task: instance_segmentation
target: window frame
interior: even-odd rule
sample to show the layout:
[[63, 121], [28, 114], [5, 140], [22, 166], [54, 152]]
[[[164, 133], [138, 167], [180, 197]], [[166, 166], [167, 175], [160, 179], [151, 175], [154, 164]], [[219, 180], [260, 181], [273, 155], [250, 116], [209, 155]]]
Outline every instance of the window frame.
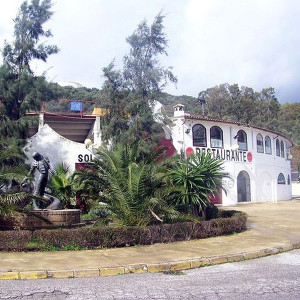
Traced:
[[276, 156], [280, 157], [280, 143], [278, 138], [277, 138], [275, 143], [276, 155]]
[[[206, 130], [205, 126], [204, 126], [201, 124], [195, 124], [192, 128], [192, 132], [193, 146], [196, 147], [207, 147], [207, 137]], [[195, 139], [194, 134], [196, 125], [197, 126], [198, 126], [204, 130], [204, 139], [205, 145], [196, 145], [195, 143]]]
[[[271, 155], [272, 155], [272, 143], [271, 138], [267, 135], [268, 136], [265, 136], [264, 140], [265, 142], [265, 146], [264, 144], [265, 148], [265, 153]], [[270, 152], [267, 152], [266, 140], [268, 139], [270, 143], [270, 149], [269, 147], [270, 151], [269, 149]]]
[[[258, 133], [256, 136], [256, 147], [257, 153], [264, 153], [264, 139], [262, 135], [263, 134]], [[258, 143], [259, 139], [258, 139], [260, 136], [260, 140], [262, 144], [262, 145], [259, 146]], [[261, 150], [259, 150], [259, 147], [261, 147]]]
[[[247, 137], [247, 133], [243, 130], [242, 129], [238, 131], [237, 134], [237, 143], [239, 147], [239, 150], [246, 151], [248, 151], [248, 146]], [[239, 141], [240, 135], [240, 133], [244, 133], [243, 134], [245, 138], [245, 142], [244, 144], [246, 145], [245, 149], [240, 147], [240, 143], [243, 143]]]
[[[280, 184], [285, 185], [286, 183], [285, 177], [284, 177], [283, 173], [279, 173], [277, 180], [277, 184]], [[281, 177], [283, 178], [280, 178]]]
[[[224, 146], [223, 131], [219, 126], [212, 126], [210, 129], [210, 144], [211, 148], [223, 148]], [[212, 143], [212, 133], [211, 135], [212, 129], [216, 129], [215, 128], [219, 130], [221, 135], [221, 144], [223, 145], [219, 146], [213, 146]]]
[[284, 143], [281, 139], [280, 144], [280, 157], [285, 158], [285, 148]]

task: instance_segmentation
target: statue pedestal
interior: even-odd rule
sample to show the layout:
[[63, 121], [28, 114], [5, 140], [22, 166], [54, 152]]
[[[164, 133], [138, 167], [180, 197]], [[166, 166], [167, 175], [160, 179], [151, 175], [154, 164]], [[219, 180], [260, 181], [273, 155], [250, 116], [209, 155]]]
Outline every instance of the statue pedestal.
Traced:
[[61, 210], [35, 210], [31, 211], [32, 215], [21, 214], [21, 215], [14, 217], [9, 217], [8, 222], [4, 222], [3, 227], [9, 228], [14, 229], [12, 228], [18, 227], [24, 229], [32, 229], [49, 228], [53, 228], [61, 226], [66, 226], [66, 227], [78, 224], [80, 223], [80, 209], [63, 209]]
[[[36, 210], [31, 212], [35, 215], [29, 216], [27, 216], [24, 221], [25, 221], [24, 227], [36, 228], [41, 227], [50, 227], [64, 225], [69, 225], [76, 224], [80, 223], [80, 210], [78, 209], [65, 209], [61, 210]], [[47, 223], [46, 219], [47, 220], [51, 222], [51, 224]]]

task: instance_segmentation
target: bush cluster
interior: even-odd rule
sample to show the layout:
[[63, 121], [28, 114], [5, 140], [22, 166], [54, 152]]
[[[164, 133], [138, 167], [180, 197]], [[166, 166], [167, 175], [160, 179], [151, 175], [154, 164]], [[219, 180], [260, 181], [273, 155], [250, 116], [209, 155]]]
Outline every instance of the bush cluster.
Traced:
[[12, 251], [67, 250], [105, 248], [120, 247], [138, 245], [148, 245], [156, 243], [167, 243], [171, 242], [205, 238], [215, 236], [230, 234], [244, 230], [247, 217], [245, 213], [233, 211], [223, 211], [220, 218], [207, 221], [191, 222], [186, 222], [158, 225], [143, 227], [122, 227], [112, 228], [108, 227], [94, 228], [54, 229], [51, 230], [47, 229], [31, 231], [27, 230], [0, 231], [0, 251]]

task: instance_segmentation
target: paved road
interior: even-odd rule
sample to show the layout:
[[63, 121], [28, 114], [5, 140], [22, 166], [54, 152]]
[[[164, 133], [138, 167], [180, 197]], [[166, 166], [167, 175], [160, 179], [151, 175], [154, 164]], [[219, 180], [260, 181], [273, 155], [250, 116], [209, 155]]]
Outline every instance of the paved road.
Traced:
[[[157, 244], [135, 247], [127, 247], [107, 249], [72, 251], [32, 252], [0, 252], [0, 271], [45, 271], [62, 271], [66, 270], [75, 271], [75, 278], [77, 271], [83, 271], [87, 269], [95, 269], [105, 272], [105, 268], [121, 268], [116, 272], [120, 273], [125, 272], [125, 268], [134, 265], [149, 265], [161, 263], [166, 263], [190, 260], [195, 261], [200, 257], [209, 258], [221, 256], [226, 257], [231, 255], [245, 253], [250, 255], [263, 255], [265, 249], [271, 252], [276, 248], [292, 249], [300, 247], [300, 201], [284, 201], [276, 203], [260, 203], [234, 206], [229, 208], [243, 211], [248, 214], [248, 218], [249, 230], [236, 235], [230, 235], [204, 239], [177, 242], [162, 244]], [[69, 272], [66, 277], [70, 276]]]
[[296, 299], [300, 299], [300, 249], [289, 252], [253, 260], [207, 267], [182, 272], [176, 275], [156, 274], [136, 274], [111, 277], [63, 279], [52, 279], [21, 281], [0, 281], [0, 299], [23, 299], [27, 300], [38, 299], [150, 299], [256, 299], [264, 300], [269, 299]]

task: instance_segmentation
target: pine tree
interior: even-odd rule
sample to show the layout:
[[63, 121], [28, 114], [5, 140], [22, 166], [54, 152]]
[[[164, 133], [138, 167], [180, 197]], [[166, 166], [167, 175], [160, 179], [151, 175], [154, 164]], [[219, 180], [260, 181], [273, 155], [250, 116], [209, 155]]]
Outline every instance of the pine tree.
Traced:
[[10, 208], [14, 208], [9, 205], [18, 202], [27, 197], [27, 193], [15, 193], [10, 190], [11, 183], [8, 181], [19, 180], [26, 172], [26, 167], [24, 164], [24, 155], [22, 149], [25, 142], [26, 132], [30, 123], [24, 116], [27, 109], [39, 109], [43, 98], [47, 93], [48, 87], [44, 77], [42, 76], [35, 77], [30, 67], [30, 62], [34, 59], [39, 59], [46, 61], [48, 56], [59, 51], [56, 46], [49, 46], [39, 42], [41, 37], [51, 37], [51, 31], [43, 29], [43, 24], [52, 16], [50, 0], [32, 0], [30, 4], [26, 1], [23, 2], [15, 19], [14, 41], [10, 44], [6, 43], [2, 51], [3, 57], [3, 65], [0, 66], [0, 186], [0, 214]]
[[46, 61], [49, 55], [53, 54], [58, 52], [58, 48], [53, 45], [46, 45], [40, 42], [40, 38], [44, 37], [47, 38], [52, 36], [51, 31], [43, 28], [44, 23], [48, 21], [52, 15], [51, 8], [51, 0], [32, 0], [30, 4], [26, 1], [23, 2], [15, 19], [14, 34], [14, 41], [10, 44], [6, 43], [2, 51], [4, 64], [1, 66], [0, 75], [0, 98], [6, 115], [13, 120], [19, 120], [27, 109], [39, 109], [41, 102], [41, 97], [31, 97], [37, 95], [39, 89], [45, 80], [43, 77], [35, 77], [30, 67], [30, 62], [35, 59]]
[[173, 74], [171, 66], [166, 68], [160, 65], [159, 60], [159, 55], [166, 55], [167, 41], [163, 24], [164, 16], [160, 13], [155, 18], [153, 23], [149, 26], [146, 21], [141, 22], [136, 30], [126, 40], [130, 46], [129, 54], [125, 55], [123, 61], [124, 61], [123, 70], [115, 70], [113, 63], [103, 69], [106, 80], [103, 87], [106, 97], [106, 106], [109, 112], [106, 117], [104, 127], [105, 139], [126, 140], [126, 142], [133, 142], [140, 141], [141, 147], [145, 153], [150, 152], [163, 134], [162, 128], [154, 122], [149, 104], [161, 94], [168, 81], [176, 84], [177, 80]]
[[137, 29], [126, 40], [130, 46], [130, 52], [124, 58], [124, 77], [127, 87], [134, 91], [145, 101], [151, 99], [151, 96], [155, 96], [156, 93], [160, 93], [166, 85], [168, 80], [176, 84], [177, 80], [173, 74], [171, 67], [166, 68], [161, 66], [158, 60], [158, 56], [162, 54], [167, 55], [166, 50], [168, 43], [164, 30], [163, 21], [165, 16], [159, 13], [155, 18], [151, 26], [148, 26], [145, 20], [139, 24]]

